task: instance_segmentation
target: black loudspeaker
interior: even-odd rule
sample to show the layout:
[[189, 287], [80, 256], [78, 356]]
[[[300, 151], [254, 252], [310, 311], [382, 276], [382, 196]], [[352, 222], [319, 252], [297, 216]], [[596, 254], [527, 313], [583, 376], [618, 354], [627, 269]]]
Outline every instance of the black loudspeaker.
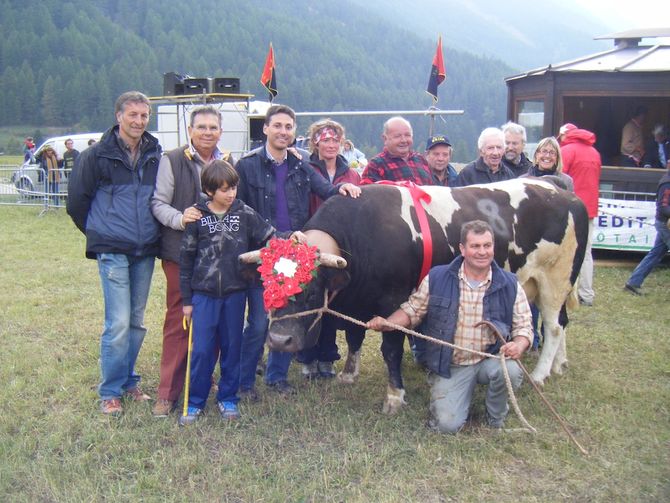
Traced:
[[210, 79], [206, 78], [188, 78], [183, 81], [184, 89], [184, 94], [188, 95], [195, 94], [201, 94], [209, 92], [209, 83]]
[[167, 96], [184, 95], [184, 76], [173, 72], [169, 72], [164, 74], [164, 78], [163, 95]]
[[240, 90], [240, 78], [221, 77], [223, 78], [216, 78], [210, 79], [210, 93], [238, 94], [239, 94]]

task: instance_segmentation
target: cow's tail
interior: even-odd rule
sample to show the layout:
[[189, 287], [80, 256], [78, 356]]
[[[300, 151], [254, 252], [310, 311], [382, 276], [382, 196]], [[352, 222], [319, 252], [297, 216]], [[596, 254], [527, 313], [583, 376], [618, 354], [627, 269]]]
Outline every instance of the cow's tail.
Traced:
[[586, 251], [589, 234], [589, 220], [586, 208], [581, 200], [575, 197], [571, 204], [570, 213], [573, 220], [574, 230], [577, 242], [577, 246], [573, 260], [573, 264], [570, 281], [573, 286], [574, 295], [576, 295], [576, 287], [582, 264], [585, 258]]
[[578, 283], [574, 283], [572, 288], [566, 299], [565, 304], [566, 308], [570, 310], [574, 310], [579, 307], [578, 290]]

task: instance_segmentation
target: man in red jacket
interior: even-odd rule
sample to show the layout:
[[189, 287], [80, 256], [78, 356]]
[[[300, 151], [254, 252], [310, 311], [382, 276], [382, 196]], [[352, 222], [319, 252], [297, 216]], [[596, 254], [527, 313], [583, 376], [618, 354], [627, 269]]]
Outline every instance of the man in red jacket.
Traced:
[[577, 128], [574, 124], [568, 123], [560, 127], [559, 138], [563, 163], [563, 172], [573, 178], [575, 194], [585, 203], [589, 219], [589, 236], [584, 260], [580, 273], [578, 288], [578, 295], [581, 304], [591, 306], [594, 300], [593, 279], [593, 261], [591, 252], [594, 222], [598, 212], [599, 184], [601, 169], [601, 156], [593, 146], [596, 140], [595, 134], [589, 131]]

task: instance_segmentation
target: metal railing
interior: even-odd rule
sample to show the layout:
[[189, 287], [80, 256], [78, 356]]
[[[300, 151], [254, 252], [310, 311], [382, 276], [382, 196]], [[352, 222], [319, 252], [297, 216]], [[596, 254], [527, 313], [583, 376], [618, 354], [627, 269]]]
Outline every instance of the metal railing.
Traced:
[[599, 193], [600, 198], [621, 200], [624, 201], [636, 201], [655, 202], [657, 193], [624, 191], [619, 190], [605, 189], [601, 187]]
[[44, 212], [58, 208], [65, 208], [67, 197], [67, 185], [71, 170], [59, 169], [47, 173], [39, 167], [34, 165], [13, 166], [3, 165], [0, 169], [0, 205], [41, 206]]

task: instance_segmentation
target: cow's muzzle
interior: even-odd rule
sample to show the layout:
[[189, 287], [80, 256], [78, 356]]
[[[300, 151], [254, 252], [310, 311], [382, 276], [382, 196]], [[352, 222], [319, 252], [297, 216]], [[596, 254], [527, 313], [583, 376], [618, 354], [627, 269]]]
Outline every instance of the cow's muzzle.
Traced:
[[277, 351], [285, 352], [289, 352], [293, 353], [299, 351], [299, 349], [296, 338], [290, 335], [282, 335], [270, 332], [269, 332], [267, 340], [267, 344], [269, 349]]

